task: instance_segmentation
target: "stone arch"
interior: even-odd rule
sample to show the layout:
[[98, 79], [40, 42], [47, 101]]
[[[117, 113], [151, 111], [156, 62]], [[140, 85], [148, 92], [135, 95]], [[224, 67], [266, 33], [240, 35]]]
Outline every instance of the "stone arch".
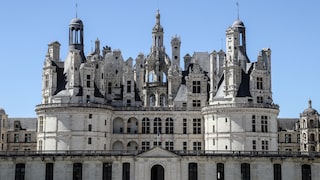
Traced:
[[135, 141], [132, 141], [128, 142], [127, 146], [127, 150], [137, 150], [138, 149], [138, 145]]
[[114, 119], [113, 124], [113, 133], [123, 133], [124, 123], [123, 119], [119, 117], [118, 117]]
[[124, 144], [120, 141], [115, 141], [117, 142], [114, 142], [112, 146], [112, 150], [124, 150], [123, 145]]
[[154, 165], [151, 169], [151, 178], [149, 179], [154, 180], [164, 180], [165, 178], [165, 172], [163, 166], [162, 166], [158, 164]]
[[127, 133], [132, 134], [137, 134], [138, 132], [138, 120], [134, 117], [132, 117], [128, 119], [127, 124]]

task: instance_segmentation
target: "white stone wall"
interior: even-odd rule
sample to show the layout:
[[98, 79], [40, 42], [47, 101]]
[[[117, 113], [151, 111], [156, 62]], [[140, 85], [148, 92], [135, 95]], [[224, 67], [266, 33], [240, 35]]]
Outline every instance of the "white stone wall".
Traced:
[[241, 163], [250, 163], [250, 176], [252, 180], [273, 180], [273, 164], [281, 164], [282, 176], [282, 180], [301, 180], [301, 168], [302, 164], [307, 164], [311, 165], [311, 179], [318, 179], [319, 175], [320, 162], [318, 158], [307, 160], [302, 157], [251, 157], [244, 156], [240, 157], [208, 156], [178, 156], [165, 152], [161, 155], [156, 152], [147, 155], [143, 154], [136, 156], [55, 156], [47, 157], [36, 156], [2, 157], [0, 163], [0, 179], [14, 179], [15, 175], [15, 165], [18, 163], [25, 163], [25, 179], [44, 179], [45, 175], [45, 163], [54, 163], [54, 180], [67, 179], [72, 179], [73, 173], [73, 163], [82, 163], [82, 180], [102, 179], [102, 164], [105, 162], [112, 162], [112, 179], [117, 180], [122, 180], [122, 163], [130, 163], [130, 176], [132, 180], [149, 180], [151, 175], [151, 168], [155, 165], [161, 165], [164, 169], [164, 175], [165, 179], [174, 180], [183, 180], [188, 179], [188, 163], [197, 163], [198, 180], [216, 180], [217, 175], [216, 168], [217, 163], [224, 163], [224, 175], [225, 179], [239, 179], [241, 176]]

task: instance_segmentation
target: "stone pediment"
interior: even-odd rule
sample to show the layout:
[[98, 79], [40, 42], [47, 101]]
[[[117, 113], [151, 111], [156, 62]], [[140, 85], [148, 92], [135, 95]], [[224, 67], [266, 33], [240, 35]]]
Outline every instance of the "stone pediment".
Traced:
[[171, 152], [166, 150], [159, 147], [154, 147], [156, 148], [153, 148], [149, 150], [138, 155], [138, 157], [177, 157], [179, 156]]

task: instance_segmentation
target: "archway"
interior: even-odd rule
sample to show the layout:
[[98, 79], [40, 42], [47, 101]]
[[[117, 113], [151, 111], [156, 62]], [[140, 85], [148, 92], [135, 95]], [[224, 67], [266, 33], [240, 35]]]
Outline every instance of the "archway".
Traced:
[[151, 180], [164, 180], [164, 168], [160, 165], [154, 165], [151, 169]]

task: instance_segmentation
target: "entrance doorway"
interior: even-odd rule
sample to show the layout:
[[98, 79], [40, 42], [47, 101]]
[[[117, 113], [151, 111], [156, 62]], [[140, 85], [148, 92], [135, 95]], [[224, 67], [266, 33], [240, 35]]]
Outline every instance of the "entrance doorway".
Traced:
[[154, 165], [151, 169], [151, 180], [164, 180], [164, 168], [160, 165]]

